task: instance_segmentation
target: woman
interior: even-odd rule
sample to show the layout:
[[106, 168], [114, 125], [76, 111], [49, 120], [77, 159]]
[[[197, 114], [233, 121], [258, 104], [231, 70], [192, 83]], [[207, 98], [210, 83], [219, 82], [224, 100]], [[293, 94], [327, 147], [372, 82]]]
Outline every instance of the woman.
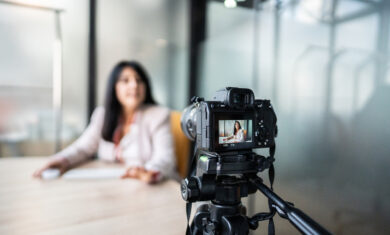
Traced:
[[235, 121], [233, 133], [234, 134], [224, 139], [224, 141], [231, 140], [229, 139], [234, 139], [233, 142], [244, 142], [244, 132], [242, 128], [241, 127], [240, 123], [241, 122]]
[[169, 109], [158, 106], [154, 100], [152, 95], [148, 77], [145, 71], [139, 63], [132, 61], [122, 61], [115, 66], [111, 73], [108, 83], [105, 103], [105, 107], [97, 107], [91, 117], [91, 122], [80, 138], [68, 147], [54, 156], [46, 165], [34, 173], [34, 177], [40, 177], [43, 171], [49, 168], [58, 168], [61, 174], [72, 167], [92, 157], [96, 153], [102, 160], [113, 161], [125, 164], [128, 168], [122, 178], [136, 178], [148, 183], [156, 183], [164, 177], [168, 177], [174, 175], [175, 163], [173, 142], [170, 127], [170, 113]]

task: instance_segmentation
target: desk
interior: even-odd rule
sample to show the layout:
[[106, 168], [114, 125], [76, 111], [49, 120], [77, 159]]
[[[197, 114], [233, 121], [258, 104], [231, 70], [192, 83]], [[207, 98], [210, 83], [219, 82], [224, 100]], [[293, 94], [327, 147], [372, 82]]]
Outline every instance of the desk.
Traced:
[[[174, 181], [166, 181], [160, 184], [151, 186], [136, 180], [129, 179], [123, 180], [119, 179], [111, 180], [69, 180], [59, 179], [48, 181], [31, 178], [32, 172], [46, 162], [48, 158], [2, 158], [0, 162], [0, 234], [85, 234], [89, 235], [102, 234], [185, 234], [186, 223], [185, 204], [181, 197], [179, 183]], [[82, 166], [86, 168], [91, 167], [121, 167], [115, 164], [110, 164], [97, 161], [93, 161]]]

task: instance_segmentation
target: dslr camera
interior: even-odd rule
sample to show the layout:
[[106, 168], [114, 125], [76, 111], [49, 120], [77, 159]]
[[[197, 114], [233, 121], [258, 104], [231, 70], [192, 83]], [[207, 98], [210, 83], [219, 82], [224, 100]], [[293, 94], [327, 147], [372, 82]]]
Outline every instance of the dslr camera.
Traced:
[[[269, 100], [256, 100], [252, 90], [248, 89], [228, 87], [222, 90], [217, 91], [213, 97], [212, 101], [203, 101], [201, 98], [197, 98], [194, 105], [184, 112], [183, 118], [182, 127], [186, 135], [192, 139], [196, 139], [197, 148], [206, 151], [223, 153], [224, 152], [242, 150], [250, 150], [254, 148], [266, 148], [274, 145], [277, 132], [276, 120], [276, 116]], [[191, 118], [185, 118], [188, 111]]]
[[253, 91], [248, 89], [228, 87], [216, 92], [211, 101], [205, 101], [201, 98], [195, 96], [192, 100], [193, 104], [184, 110], [181, 121], [182, 129], [186, 136], [195, 142], [197, 166], [197, 175], [212, 174], [220, 175], [229, 174], [233, 174], [256, 173], [263, 170], [265, 158], [252, 153], [252, 149], [257, 148], [269, 148], [275, 146], [275, 138], [277, 134], [276, 115], [269, 100], [256, 100]]
[[[202, 98], [194, 96], [191, 100], [192, 104], [183, 111], [181, 122], [181, 126], [184, 133], [190, 140], [195, 141], [194, 154], [189, 164], [189, 173], [187, 178], [181, 182], [181, 192], [183, 199], [187, 201], [187, 220], [191, 213], [191, 203], [198, 201], [212, 201], [198, 207], [190, 225], [187, 226], [187, 234], [248, 234], [250, 229], [257, 229], [259, 221], [269, 220], [269, 233], [273, 235], [274, 227], [272, 219], [276, 212], [283, 218], [287, 219], [301, 232], [309, 234], [329, 234], [328, 232], [302, 212], [294, 207], [292, 203], [286, 202], [273, 192], [272, 187], [274, 172], [275, 137], [277, 136], [277, 119], [270, 100], [256, 99], [252, 90], [243, 88], [227, 87], [216, 92], [210, 101], [206, 101]], [[246, 209], [241, 202], [241, 198], [256, 192], [259, 189], [269, 200], [269, 212], [258, 213], [249, 218], [246, 214]], [[269, 168], [270, 188], [266, 186], [257, 174]], [[265, 157], [252, 151], [258, 148], [269, 148], [269, 156]]]

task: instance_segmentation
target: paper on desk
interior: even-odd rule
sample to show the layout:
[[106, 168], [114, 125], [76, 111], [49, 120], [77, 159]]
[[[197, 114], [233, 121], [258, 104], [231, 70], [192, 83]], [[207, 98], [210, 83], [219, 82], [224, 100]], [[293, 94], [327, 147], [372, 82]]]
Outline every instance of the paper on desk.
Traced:
[[99, 168], [97, 169], [73, 169], [66, 172], [62, 177], [64, 179], [69, 179], [73, 180], [74, 179], [115, 179], [119, 178], [125, 173], [125, 169], [117, 168]]

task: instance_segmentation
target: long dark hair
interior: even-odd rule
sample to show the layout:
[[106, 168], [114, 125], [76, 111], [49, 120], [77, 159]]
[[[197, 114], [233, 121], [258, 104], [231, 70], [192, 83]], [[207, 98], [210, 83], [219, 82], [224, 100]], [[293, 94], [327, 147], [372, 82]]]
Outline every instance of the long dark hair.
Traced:
[[240, 123], [241, 122], [235, 121], [234, 126], [234, 135], [236, 135], [236, 131], [237, 131], [235, 127], [235, 126], [237, 122], [239, 126], [239, 130], [242, 129]]
[[102, 132], [102, 137], [107, 141], [113, 141], [113, 134], [118, 123], [122, 108], [118, 100], [115, 87], [120, 75], [124, 68], [128, 67], [134, 69], [137, 73], [139, 77], [145, 85], [146, 91], [146, 95], [143, 104], [156, 104], [156, 103], [153, 97], [148, 75], [145, 70], [141, 64], [135, 61], [121, 61], [113, 68], [108, 80], [106, 91], [105, 102], [105, 107], [104, 122]]

